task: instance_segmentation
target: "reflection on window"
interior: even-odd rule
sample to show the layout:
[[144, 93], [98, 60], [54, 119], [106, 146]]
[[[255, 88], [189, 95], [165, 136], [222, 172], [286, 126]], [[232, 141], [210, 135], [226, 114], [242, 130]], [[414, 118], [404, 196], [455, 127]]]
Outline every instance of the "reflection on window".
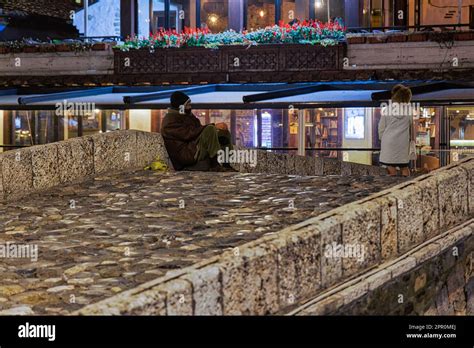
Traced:
[[235, 134], [233, 134], [235, 144], [239, 146], [248, 147], [258, 147], [257, 130], [257, 120], [255, 110], [236, 110], [235, 112], [236, 116], [235, 120], [236, 124], [235, 130]]
[[[228, 0], [201, 0], [201, 28], [208, 28], [212, 32], [221, 32], [227, 30], [229, 27], [229, 7]], [[238, 13], [234, 15], [239, 15]]]
[[55, 116], [53, 111], [38, 110], [38, 111], [12, 111], [11, 130], [11, 143], [14, 145], [33, 145], [49, 143], [57, 140], [58, 135], [55, 122]]
[[281, 5], [281, 21], [286, 24], [290, 23], [295, 20], [299, 20], [301, 21], [309, 17], [308, 16], [307, 14], [304, 18], [298, 18], [296, 11], [296, 5], [295, 0], [282, 0]]
[[170, 4], [170, 29], [180, 32], [186, 27], [191, 27], [191, 17], [190, 0], [173, 0]]
[[447, 111], [450, 122], [450, 138], [451, 148], [456, 148], [461, 149], [474, 147], [474, 107], [457, 107], [455, 108], [448, 108], [448, 111]]
[[275, 4], [273, 0], [248, 0], [247, 17], [247, 27], [249, 30], [263, 28], [274, 25], [275, 23]]
[[419, 150], [419, 158], [416, 163], [419, 170], [426, 171], [430, 171], [440, 167], [440, 156], [439, 145], [440, 141], [439, 136], [439, 123], [441, 110], [440, 108], [430, 107], [423, 107], [421, 110], [421, 114], [418, 121], [415, 122], [416, 128], [416, 143]]

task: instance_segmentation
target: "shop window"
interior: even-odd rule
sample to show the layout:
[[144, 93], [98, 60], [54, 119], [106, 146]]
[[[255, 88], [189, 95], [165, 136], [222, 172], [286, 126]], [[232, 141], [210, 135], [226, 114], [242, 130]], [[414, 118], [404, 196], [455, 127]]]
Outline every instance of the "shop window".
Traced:
[[13, 111], [11, 114], [12, 119], [10, 124], [12, 125], [11, 133], [11, 144], [24, 146], [44, 144], [60, 140], [57, 131], [58, 124], [55, 124], [54, 111], [49, 111], [39, 110], [37, 111]]
[[250, 148], [258, 146], [257, 131], [257, 119], [255, 110], [235, 110], [235, 129], [234, 134], [232, 134], [234, 141], [236, 145]]
[[[300, 19], [300, 16], [298, 12], [297, 13], [296, 2], [295, 0], [282, 0], [281, 3], [281, 21], [286, 24], [290, 23], [295, 20], [297, 20], [301, 21], [308, 18], [308, 15], [304, 15]], [[304, 9], [297, 9], [303, 13], [305, 13]]]
[[224, 31], [229, 28], [229, 4], [228, 0], [201, 0], [201, 19], [201, 28], [208, 28], [210, 31], [215, 33]]
[[448, 108], [447, 112], [450, 122], [450, 133], [451, 161], [455, 161], [468, 155], [474, 151], [474, 105], [469, 107], [462, 107]]
[[[192, 25], [191, 11], [190, 4], [192, 0], [174, 0], [170, 2], [170, 29], [180, 32], [187, 27], [191, 27]], [[195, 26], [195, 22], [193, 20], [194, 24]]]
[[416, 143], [419, 155], [416, 162], [416, 167], [418, 171], [423, 171], [427, 172], [436, 169], [440, 167], [440, 156], [439, 145], [440, 141], [439, 137], [440, 121], [440, 108], [428, 107], [423, 107], [421, 111], [419, 119], [415, 122], [416, 136]]
[[275, 24], [275, 2], [272, 0], [248, 0], [247, 5], [247, 29], [251, 30], [254, 29], [264, 28]]
[[336, 18], [340, 19], [344, 18], [345, 12], [345, 4], [344, 0], [311, 0], [314, 1], [314, 7], [315, 19], [325, 22], [334, 21]]
[[[120, 28], [121, 18], [120, 1], [111, 0], [107, 1], [89, 0], [87, 27], [87, 36], [112, 36], [117, 37], [121, 35]], [[84, 9], [82, 8], [75, 12], [73, 20], [73, 24], [81, 34], [84, 34], [85, 27], [84, 24]]]

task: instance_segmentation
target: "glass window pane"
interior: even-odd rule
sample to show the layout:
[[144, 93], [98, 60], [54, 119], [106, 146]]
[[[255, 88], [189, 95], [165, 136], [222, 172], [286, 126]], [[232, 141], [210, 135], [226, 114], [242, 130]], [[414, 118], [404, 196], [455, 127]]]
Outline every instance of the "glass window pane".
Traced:
[[236, 145], [250, 148], [258, 146], [257, 133], [257, 121], [256, 114], [255, 110], [235, 110], [236, 118], [235, 134], [233, 134], [234, 142]]
[[[281, 5], [281, 21], [286, 24], [290, 23], [296, 19], [301, 21], [307, 18], [307, 16], [298, 16], [296, 6], [296, 1], [294, 0], [282, 0]], [[306, 4], [306, 1], [302, 3]]]
[[264, 28], [275, 24], [275, 5], [273, 0], [248, 0], [247, 17], [247, 28], [250, 30]]
[[451, 107], [446, 110], [450, 121], [450, 135], [451, 157], [451, 162], [473, 153], [470, 151], [474, 150], [474, 106], [464, 107]]
[[101, 112], [101, 117], [105, 117], [106, 119], [106, 129], [107, 131], [111, 131], [125, 129], [125, 120], [124, 111], [118, 110], [105, 110]]
[[201, 28], [208, 28], [210, 31], [215, 33], [224, 31], [229, 28], [229, 7], [228, 0], [201, 0]]
[[191, 27], [191, 17], [190, 0], [173, 0], [170, 4], [170, 29], [180, 32], [187, 27]]
[[[110, 0], [101, 1], [93, 0], [89, 0], [87, 27], [87, 36], [121, 36], [121, 20], [120, 1]], [[84, 10], [83, 8], [75, 12], [73, 23], [81, 34], [84, 34]]]

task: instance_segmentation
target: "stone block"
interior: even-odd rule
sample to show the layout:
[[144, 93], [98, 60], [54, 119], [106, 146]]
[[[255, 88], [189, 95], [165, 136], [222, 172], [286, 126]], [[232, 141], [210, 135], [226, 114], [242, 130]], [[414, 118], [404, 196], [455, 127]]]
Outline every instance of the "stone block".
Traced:
[[166, 295], [156, 288], [153, 288], [135, 295], [134, 295], [127, 299], [122, 303], [118, 301], [113, 304], [120, 309], [120, 315], [141, 315], [166, 316]]
[[75, 138], [60, 142], [56, 144], [58, 149], [58, 166], [59, 180], [61, 184], [67, 184], [81, 181], [83, 179], [94, 175], [94, 144], [91, 137], [85, 137]]
[[355, 274], [372, 266], [380, 261], [381, 243], [380, 239], [381, 233], [381, 207], [377, 204], [371, 201], [361, 204], [354, 204], [348, 205], [342, 221], [342, 242], [343, 257], [342, 261], [343, 271], [343, 276], [346, 277]]
[[[257, 160], [256, 165], [257, 166], [253, 167], [248, 164], [245, 164], [247, 168], [247, 170], [252, 172], [259, 173], [267, 173], [268, 167], [268, 163], [269, 153], [266, 151], [260, 150], [256, 150], [257, 151]], [[255, 150], [251, 150], [251, 151], [255, 151]]]
[[380, 206], [381, 210], [381, 233], [380, 237], [381, 243], [381, 260], [385, 261], [393, 259], [398, 255], [397, 213], [397, 202], [396, 198], [388, 196], [384, 196], [373, 200], [374, 203]]
[[286, 174], [287, 172], [287, 166], [286, 159], [287, 161], [287, 156], [286, 154], [282, 154], [271, 152], [268, 153], [267, 162], [267, 169], [269, 174]]
[[316, 316], [320, 316], [329, 315], [335, 312], [344, 305], [344, 298], [338, 294], [335, 294], [321, 300], [305, 309], [300, 313], [296, 315], [307, 316], [311, 315]]
[[422, 193], [422, 207], [423, 215], [424, 237], [426, 241], [434, 237], [440, 233], [439, 224], [439, 212], [438, 184], [435, 176], [428, 176], [423, 178], [417, 182], [417, 186], [421, 189]]
[[296, 172], [296, 159], [297, 155], [289, 154], [285, 155], [283, 156], [285, 156], [286, 168], [286, 173], [284, 174], [291, 175], [301, 175]]
[[392, 276], [391, 272], [384, 269], [378, 272], [371, 276], [364, 280], [368, 283], [368, 291], [372, 291], [380, 287], [391, 280]]
[[281, 308], [297, 303], [312, 294], [321, 288], [321, 245], [320, 232], [311, 226], [302, 229], [283, 234], [280, 239], [284, 239], [283, 243], [278, 240], [272, 241], [278, 251], [278, 269], [279, 291], [279, 302]]
[[32, 153], [30, 149], [23, 149], [19, 150], [15, 150], [6, 152], [2, 154], [2, 170], [3, 182], [4, 198], [8, 200], [20, 198], [25, 196], [34, 191], [33, 182]]
[[454, 308], [450, 302], [448, 296], [448, 291], [446, 286], [443, 286], [441, 290], [435, 299], [436, 307], [438, 315], [454, 315], [455, 313]]
[[192, 287], [191, 283], [185, 280], [175, 279], [158, 286], [158, 290], [166, 295], [166, 310], [168, 316], [178, 316], [193, 315], [193, 298]]
[[315, 162], [313, 158], [314, 157], [304, 156], [296, 156], [298, 155], [294, 156], [295, 172], [296, 175], [309, 176], [315, 175], [314, 174], [315, 170]]
[[367, 174], [370, 176], [382, 176], [387, 174], [386, 169], [383, 168], [378, 166], [368, 165], [367, 168]]
[[152, 288], [147, 290], [136, 293], [132, 290], [127, 291], [115, 296], [87, 306], [73, 313], [77, 315], [84, 315], [88, 316], [95, 315], [147, 315], [162, 316], [166, 315], [166, 294], [163, 294], [158, 288]]
[[49, 144], [31, 147], [32, 157], [33, 179], [33, 186], [35, 190], [44, 190], [56, 186], [60, 184], [59, 168], [58, 147], [57, 143]]
[[409, 256], [388, 267], [386, 270], [392, 273], [392, 278], [395, 278], [408, 272], [417, 266], [417, 261], [415, 257]]
[[4, 194], [3, 177], [2, 163], [3, 161], [3, 156], [0, 152], [0, 200], [1, 202], [4, 198]]
[[159, 159], [166, 163], [172, 169], [172, 165], [170, 160], [161, 133], [156, 133], [136, 131], [137, 143], [136, 142], [137, 154], [137, 166], [144, 167], [157, 159]]
[[321, 240], [321, 286], [324, 288], [330, 287], [342, 279], [342, 259], [334, 256], [332, 252], [333, 248], [342, 244], [342, 226], [337, 217], [328, 217], [327, 219], [321, 220], [314, 224], [314, 227], [319, 231]]
[[200, 269], [194, 270], [189, 274], [182, 277], [192, 284], [192, 290], [194, 306], [194, 315], [221, 315], [223, 314], [221, 293], [222, 287], [219, 267], [215, 265], [211, 265]]
[[274, 246], [268, 243], [249, 248], [244, 247], [234, 249], [233, 253], [226, 253], [219, 265], [222, 273], [223, 303], [224, 315], [263, 315], [276, 313], [279, 309], [277, 272], [278, 272], [277, 258], [278, 256]]
[[423, 229], [423, 197], [421, 189], [415, 185], [411, 185], [398, 190], [392, 191], [391, 196], [397, 198], [397, 210], [398, 232], [398, 253], [402, 254], [422, 243], [425, 239]]
[[351, 164], [350, 162], [342, 162], [341, 165], [341, 176], [348, 176], [352, 175]]
[[323, 175], [341, 175], [341, 164], [342, 162], [336, 159], [323, 158]]
[[467, 196], [468, 188], [468, 179], [466, 171], [459, 167], [455, 167], [450, 169], [438, 172], [436, 175], [438, 182], [439, 203], [440, 215], [440, 228], [442, 231], [459, 224], [468, 218], [468, 200]]
[[468, 198], [469, 214], [474, 215], [474, 159], [471, 159], [461, 164], [461, 167], [466, 170], [466, 171], [468, 175]]
[[340, 292], [339, 294], [344, 300], [344, 304], [345, 306], [359, 299], [368, 293], [368, 283], [363, 281], [358, 283], [357, 283], [350, 286]]
[[314, 157], [314, 175], [316, 176], [320, 176], [324, 175], [324, 162], [323, 158], [318, 157]]
[[363, 176], [368, 175], [368, 170], [367, 166], [361, 164], [355, 163], [351, 163], [351, 171], [352, 175], [359, 176]]
[[116, 131], [108, 133], [93, 135], [92, 137], [94, 144], [94, 163], [95, 173], [98, 174], [109, 173], [115, 171], [137, 168], [139, 163], [137, 160], [137, 137], [135, 131]]

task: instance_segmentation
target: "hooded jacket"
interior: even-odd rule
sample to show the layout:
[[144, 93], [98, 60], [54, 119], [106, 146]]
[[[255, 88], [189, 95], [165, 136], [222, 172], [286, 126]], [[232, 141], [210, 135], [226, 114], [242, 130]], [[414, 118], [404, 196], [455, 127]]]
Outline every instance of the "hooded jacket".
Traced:
[[199, 119], [191, 113], [182, 114], [177, 110], [173, 108], [170, 108], [164, 118], [162, 124], [161, 133], [163, 137], [168, 154], [175, 169], [180, 170], [188, 166], [194, 165], [196, 162], [195, 156], [197, 149], [197, 144], [199, 136], [206, 126], [201, 125]]

